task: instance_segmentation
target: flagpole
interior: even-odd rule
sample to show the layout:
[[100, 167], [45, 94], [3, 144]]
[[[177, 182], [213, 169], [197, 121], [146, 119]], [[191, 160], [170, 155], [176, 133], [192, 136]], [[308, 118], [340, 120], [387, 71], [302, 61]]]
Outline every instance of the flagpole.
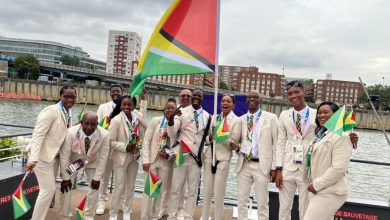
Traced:
[[387, 135], [383, 125], [379, 116], [372, 102], [371, 101], [370, 97], [367, 90], [366, 89], [365, 85], [363, 83], [361, 78], [359, 76], [359, 80], [367, 97], [372, 109], [373, 109], [373, 110], [380, 125], [387, 141], [387, 142], [390, 147], [390, 141], [388, 136]]
[[[215, 73], [214, 86], [214, 111], [213, 116], [216, 117], [217, 113], [218, 92], [219, 80], [219, 41], [220, 21], [220, 0], [217, 0], [217, 4], [216, 31], [216, 42], [215, 61], [215, 68], [214, 75]], [[213, 140], [213, 145], [214, 147], [212, 149], [212, 166], [215, 166], [216, 162], [216, 143], [214, 139]]]

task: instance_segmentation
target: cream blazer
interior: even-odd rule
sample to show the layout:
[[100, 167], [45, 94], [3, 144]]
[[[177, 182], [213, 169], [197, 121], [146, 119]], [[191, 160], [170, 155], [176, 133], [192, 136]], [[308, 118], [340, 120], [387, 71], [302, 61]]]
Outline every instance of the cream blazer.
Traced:
[[[235, 115], [233, 111], [231, 111], [227, 116], [226, 118], [230, 133], [230, 139], [238, 143], [241, 135], [241, 122], [239, 118]], [[230, 143], [229, 141], [225, 141], [222, 143], [216, 143], [216, 160], [223, 161], [228, 161], [231, 159], [232, 155], [232, 151], [230, 147]], [[211, 147], [208, 147], [205, 153], [205, 161], [212, 163], [212, 154]], [[212, 133], [212, 128], [216, 126], [216, 121], [218, 116], [213, 116], [213, 118], [211, 122], [210, 133], [211, 135]]]
[[[113, 101], [112, 101], [99, 105], [97, 112], [99, 122], [105, 117], [110, 116], [110, 115], [113, 110]], [[132, 111], [140, 116], [139, 117], [145, 118], [144, 117], [146, 116], [147, 108], [147, 100], [141, 100], [140, 105], [140, 109], [139, 111], [135, 109]]]
[[[269, 112], [263, 111], [261, 117], [260, 117], [257, 125], [259, 126], [257, 133], [258, 141], [259, 168], [259, 169], [264, 175], [269, 176], [271, 169], [275, 169], [274, 158], [278, 134], [278, 120], [276, 115]], [[247, 115], [246, 114], [240, 117], [241, 127], [241, 142], [243, 142], [247, 135], [247, 118], [246, 120]], [[240, 154], [237, 161], [236, 169], [236, 173], [239, 173], [242, 167], [244, 161], [244, 157]]]
[[30, 161], [37, 161], [41, 160], [47, 163], [51, 163], [55, 157], [59, 150], [66, 136], [67, 132], [66, 120], [64, 115], [59, 104], [55, 104], [49, 106], [45, 108], [39, 113], [34, 130], [32, 137], [31, 144], [31, 152]]
[[[60, 163], [61, 169], [62, 179], [69, 180], [71, 176], [64, 170], [68, 165], [79, 159], [86, 160], [87, 158], [87, 153], [85, 150], [85, 135], [82, 131], [81, 125], [80, 124], [73, 127], [69, 128], [66, 138], [60, 150]], [[96, 170], [94, 180], [100, 181], [104, 172], [107, 160], [109, 153], [109, 142], [108, 131], [98, 126], [92, 136], [91, 144], [90, 149], [92, 148], [91, 154], [87, 164], [85, 168], [95, 168]], [[80, 132], [80, 155], [77, 143], [77, 133]]]
[[[210, 116], [204, 109], [202, 115], [203, 120], [199, 131], [197, 131], [195, 123], [190, 121], [194, 118], [194, 109], [191, 105], [181, 110], [183, 111], [181, 116], [175, 116], [174, 121], [174, 126], [168, 126], [167, 130], [169, 137], [177, 137], [179, 131], [180, 130], [179, 136], [177, 138], [178, 142], [183, 141], [187, 144], [192, 152], [196, 155], [198, 155], [199, 146], [203, 136], [208, 120]], [[179, 147], [175, 147], [175, 151], [177, 151]]]
[[324, 138], [314, 145], [311, 159], [310, 176], [305, 175], [311, 180], [316, 191], [320, 194], [329, 194], [344, 195], [348, 194], [347, 172], [353, 148], [349, 135], [340, 136], [330, 131]]
[[[292, 155], [293, 149], [294, 129], [293, 114], [294, 110], [291, 108], [282, 112], [279, 118], [278, 131], [278, 140], [276, 150], [276, 167], [281, 167], [289, 171], [295, 171], [299, 168], [303, 173], [305, 169], [304, 165], [306, 163], [298, 164], [293, 163]], [[315, 123], [316, 113], [316, 109], [309, 108], [309, 124], [306, 128], [302, 136], [298, 132], [298, 138], [302, 138], [302, 143], [303, 147], [308, 146], [315, 136], [314, 133], [315, 128], [317, 127]], [[303, 150], [306, 152], [306, 149]]]
[[[130, 134], [130, 132], [127, 126], [123, 117], [126, 117], [122, 111], [121, 113], [112, 119], [110, 123], [109, 130], [109, 137], [110, 147], [112, 151], [111, 155], [111, 159], [120, 165], [124, 165], [126, 157], [131, 155], [127, 153], [125, 144]], [[139, 117], [132, 111], [132, 119], [137, 118], [139, 121], [139, 130], [141, 139], [144, 135], [146, 127], [146, 122], [143, 118]]]
[[[159, 137], [159, 130], [163, 119], [163, 115], [158, 117], [154, 117], [149, 123], [146, 130], [143, 141], [142, 150], [142, 158], [143, 164], [152, 163], [156, 160], [160, 148]], [[175, 143], [175, 139], [174, 138], [170, 138], [170, 142], [171, 146], [170, 147]]]

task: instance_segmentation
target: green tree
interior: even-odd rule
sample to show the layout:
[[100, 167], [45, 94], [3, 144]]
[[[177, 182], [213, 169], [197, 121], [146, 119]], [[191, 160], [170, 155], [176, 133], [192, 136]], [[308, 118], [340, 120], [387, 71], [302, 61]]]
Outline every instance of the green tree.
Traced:
[[68, 65], [73, 66], [80, 67], [80, 59], [77, 57], [76, 56], [62, 55], [60, 59], [61, 63], [64, 65]]
[[221, 81], [219, 84], [219, 89], [229, 90], [229, 88], [227, 84], [225, 82]]
[[[370, 96], [373, 95], [379, 95], [380, 97], [380, 101], [378, 102], [374, 102], [375, 107], [378, 109], [386, 110], [390, 110], [390, 86], [388, 85], [382, 86], [384, 85], [379, 84], [375, 84], [377, 85], [369, 86], [366, 88]], [[367, 105], [368, 104], [368, 100], [366, 95], [363, 90], [358, 96], [358, 99], [359, 103], [365, 104]]]
[[[10, 138], [0, 138], [0, 149], [10, 148], [12, 147], [16, 147], [16, 141], [14, 139]], [[12, 150], [8, 150], [0, 151], [0, 159], [3, 158], [12, 156], [17, 155], [21, 153], [20, 149], [14, 149]]]
[[18, 55], [13, 62], [14, 65], [17, 72], [18, 72], [18, 76], [19, 78], [35, 80], [38, 79], [40, 71], [40, 65], [38, 60], [32, 55]]

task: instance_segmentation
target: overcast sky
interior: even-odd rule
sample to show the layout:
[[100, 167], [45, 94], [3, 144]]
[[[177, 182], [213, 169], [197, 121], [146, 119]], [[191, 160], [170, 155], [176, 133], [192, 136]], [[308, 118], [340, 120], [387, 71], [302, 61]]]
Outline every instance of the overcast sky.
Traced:
[[[283, 66], [285, 77], [305, 77], [324, 80], [326, 73], [332, 73], [334, 79], [358, 81], [360, 75], [367, 84], [382, 83], [383, 76], [385, 84], [390, 84], [390, 30], [389, 26], [390, 16], [390, 1], [384, 0], [275, 0], [271, 1], [261, 0], [221, 0], [220, 65], [258, 66], [261, 71], [282, 74]], [[121, 30], [138, 32], [142, 37], [142, 44], [144, 48], [156, 24], [173, 0], [33, 0], [0, 0], [0, 34], [6, 37], [10, 37], [54, 41], [81, 47], [94, 58], [106, 61], [108, 30]]]

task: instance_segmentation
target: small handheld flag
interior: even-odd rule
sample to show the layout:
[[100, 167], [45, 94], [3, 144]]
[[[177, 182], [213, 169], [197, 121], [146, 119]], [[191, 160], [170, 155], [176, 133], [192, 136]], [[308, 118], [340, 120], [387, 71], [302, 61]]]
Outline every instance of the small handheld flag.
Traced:
[[17, 219], [25, 214], [29, 211], [31, 207], [25, 195], [22, 187], [24, 183], [25, 178], [26, 178], [28, 174], [27, 172], [16, 190], [12, 195], [12, 199], [14, 215], [14, 219]]
[[341, 136], [344, 130], [344, 123], [345, 109], [345, 105], [342, 106], [342, 107], [331, 116], [325, 124], [324, 127], [333, 132]]
[[343, 128], [344, 132], [352, 130], [356, 125], [356, 118], [355, 114], [352, 109], [348, 111], [345, 115], [344, 119], [344, 123]]
[[185, 159], [188, 158], [191, 152], [190, 148], [189, 148], [185, 142], [181, 140], [180, 143], [180, 145], [178, 153], [176, 154], [174, 168], [181, 166], [183, 164], [184, 164]]
[[110, 122], [110, 118], [111, 117], [107, 116], [105, 117], [100, 121], [99, 126], [107, 130], [109, 126]]
[[146, 180], [144, 188], [144, 193], [149, 196], [153, 197], [154, 199], [158, 199], [160, 195], [161, 182], [160, 178], [155, 175], [152, 171], [149, 171], [148, 176], [148, 177]]
[[75, 210], [76, 218], [78, 220], [82, 220], [84, 215], [84, 211], [86, 200], [86, 195], [78, 205]]
[[221, 118], [220, 120], [217, 120], [216, 128], [214, 132], [214, 139], [216, 143], [221, 143], [229, 139], [230, 135], [230, 132], [229, 127], [227, 123], [226, 118], [224, 119]]
[[78, 117], [77, 117], [79, 122], [81, 122], [82, 119], [84, 114], [85, 114], [85, 110], [84, 107], [80, 113], [79, 113]]

